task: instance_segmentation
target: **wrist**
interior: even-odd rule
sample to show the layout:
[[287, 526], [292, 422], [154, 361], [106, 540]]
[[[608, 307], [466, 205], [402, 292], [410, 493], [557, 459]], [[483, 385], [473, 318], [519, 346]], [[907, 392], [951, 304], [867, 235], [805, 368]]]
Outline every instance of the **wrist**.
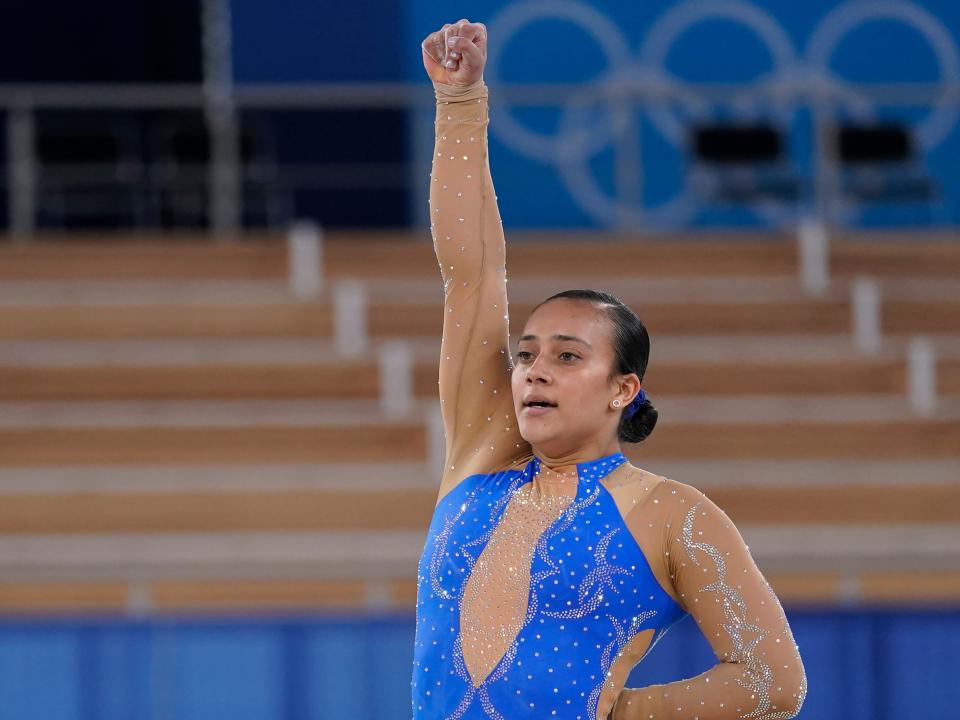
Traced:
[[488, 96], [488, 91], [487, 87], [482, 77], [474, 83], [467, 85], [456, 85], [443, 83], [435, 81], [433, 83], [436, 99], [451, 102], [470, 100]]

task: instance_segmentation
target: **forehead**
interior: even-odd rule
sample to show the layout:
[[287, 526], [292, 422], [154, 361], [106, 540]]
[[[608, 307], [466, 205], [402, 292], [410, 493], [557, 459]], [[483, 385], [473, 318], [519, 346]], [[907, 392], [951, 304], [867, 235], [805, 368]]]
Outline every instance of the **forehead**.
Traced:
[[580, 337], [596, 346], [609, 337], [609, 320], [604, 309], [596, 304], [575, 299], [561, 298], [546, 303], [535, 310], [526, 322], [522, 335], [534, 335], [542, 340], [558, 334]]

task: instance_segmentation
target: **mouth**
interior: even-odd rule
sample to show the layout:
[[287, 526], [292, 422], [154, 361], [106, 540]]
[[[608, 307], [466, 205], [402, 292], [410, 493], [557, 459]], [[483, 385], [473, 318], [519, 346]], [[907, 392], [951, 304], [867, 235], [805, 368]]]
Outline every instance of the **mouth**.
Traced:
[[556, 409], [557, 405], [548, 401], [540, 399], [524, 400], [522, 413], [535, 416], [545, 414], [554, 409]]

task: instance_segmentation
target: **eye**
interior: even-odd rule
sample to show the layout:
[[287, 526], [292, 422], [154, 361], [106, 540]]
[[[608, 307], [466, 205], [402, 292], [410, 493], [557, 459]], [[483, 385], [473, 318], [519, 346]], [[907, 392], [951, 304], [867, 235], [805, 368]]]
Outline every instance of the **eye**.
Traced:
[[567, 351], [563, 351], [559, 356], [562, 360], [567, 361], [572, 361], [580, 358], [574, 353]]
[[532, 359], [533, 355], [531, 352], [524, 350], [519, 350], [516, 354], [517, 359], [522, 362], [528, 361]]

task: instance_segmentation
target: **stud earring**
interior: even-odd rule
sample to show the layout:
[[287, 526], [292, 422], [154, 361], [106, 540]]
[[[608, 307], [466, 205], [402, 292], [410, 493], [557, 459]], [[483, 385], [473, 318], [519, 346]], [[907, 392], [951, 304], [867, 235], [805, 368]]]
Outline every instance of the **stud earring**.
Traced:
[[621, 401], [618, 399], [614, 399], [616, 400], [612, 401], [612, 406], [615, 408], [619, 408], [621, 405]]

